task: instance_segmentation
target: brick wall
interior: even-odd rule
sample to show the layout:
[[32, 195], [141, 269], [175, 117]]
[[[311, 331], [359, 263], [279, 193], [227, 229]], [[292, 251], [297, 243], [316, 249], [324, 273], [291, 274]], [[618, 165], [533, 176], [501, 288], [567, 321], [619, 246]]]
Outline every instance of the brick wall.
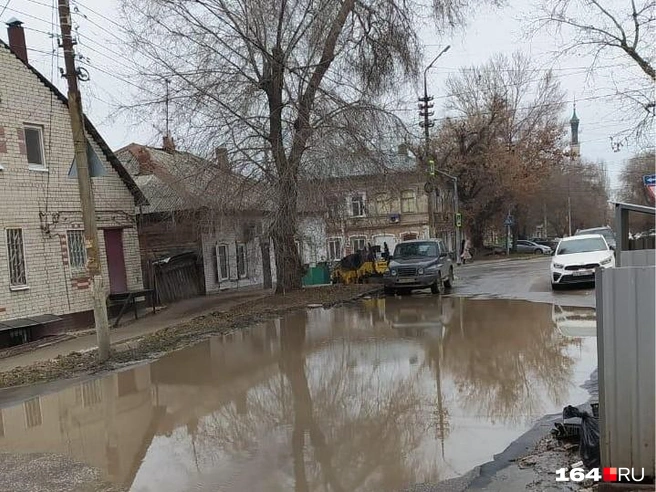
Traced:
[[[70, 267], [66, 230], [81, 229], [82, 216], [76, 179], [69, 178], [68, 173], [74, 156], [68, 109], [36, 76], [5, 48], [0, 46], [0, 167], [0, 249], [0, 320], [17, 318], [47, 313], [59, 315], [82, 312], [92, 308], [89, 283], [83, 272], [75, 271]], [[138, 288], [142, 286], [138, 239], [136, 229], [134, 199], [97, 144], [87, 135], [106, 170], [106, 176], [92, 179], [99, 227], [122, 227], [128, 288]], [[22, 228], [28, 286], [22, 290], [10, 290], [6, 228]], [[42, 129], [44, 154], [47, 171], [31, 169], [27, 161], [24, 124], [36, 125]], [[105, 286], [109, 288], [105, 247], [102, 231], [100, 231], [100, 250]]]

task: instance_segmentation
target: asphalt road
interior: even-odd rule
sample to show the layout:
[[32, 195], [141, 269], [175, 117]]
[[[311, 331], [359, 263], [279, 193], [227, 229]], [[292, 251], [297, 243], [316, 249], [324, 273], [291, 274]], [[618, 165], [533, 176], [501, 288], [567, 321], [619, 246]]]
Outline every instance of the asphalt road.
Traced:
[[595, 307], [595, 293], [594, 286], [587, 286], [571, 288], [561, 291], [553, 292], [550, 285], [549, 270], [550, 257], [525, 260], [501, 260], [485, 262], [476, 262], [458, 267], [456, 271], [456, 284], [450, 295], [480, 298], [491, 298], [520, 299], [537, 302], [579, 307]]

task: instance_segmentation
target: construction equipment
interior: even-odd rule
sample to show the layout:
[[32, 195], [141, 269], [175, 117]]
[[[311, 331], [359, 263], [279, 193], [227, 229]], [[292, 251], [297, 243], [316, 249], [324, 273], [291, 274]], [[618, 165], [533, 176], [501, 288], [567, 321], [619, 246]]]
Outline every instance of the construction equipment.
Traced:
[[347, 285], [357, 283], [365, 283], [373, 280], [377, 278], [382, 278], [383, 274], [388, 270], [387, 261], [375, 253], [369, 256], [369, 259], [364, 260], [364, 255], [360, 252], [343, 257], [332, 270], [332, 284], [341, 283]]

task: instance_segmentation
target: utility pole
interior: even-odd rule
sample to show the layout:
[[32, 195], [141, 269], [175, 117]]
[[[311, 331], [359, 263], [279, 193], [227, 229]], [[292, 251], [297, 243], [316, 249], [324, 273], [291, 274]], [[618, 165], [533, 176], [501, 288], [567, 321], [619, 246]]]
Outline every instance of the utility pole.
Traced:
[[78, 86], [78, 74], [75, 64], [74, 41], [72, 35], [72, 27], [69, 0], [58, 0], [58, 7], [66, 71], [65, 76], [68, 83], [68, 103], [74, 147], [78, 183], [84, 226], [85, 245], [87, 260], [86, 268], [90, 279], [92, 290], [94, 316], [98, 347], [98, 357], [101, 362], [109, 359], [109, 327], [106, 302], [100, 263], [98, 233], [96, 221], [96, 214], [86, 152], [87, 146], [80, 92]]
[[[433, 107], [433, 97], [428, 97], [427, 86], [427, 72], [442, 55], [451, 48], [448, 44], [432, 61], [426, 68], [423, 75], [423, 87], [424, 91], [423, 96], [419, 98], [419, 114], [422, 119], [419, 124], [424, 130], [424, 163], [427, 167], [428, 177], [431, 182], [435, 172], [434, 167], [434, 163], [429, 166], [430, 138], [430, 127], [434, 126], [434, 122], [431, 118], [435, 112], [429, 110]], [[428, 193], [429, 234], [430, 237], [436, 237], [436, 225], [435, 216], [436, 210], [437, 186]]]

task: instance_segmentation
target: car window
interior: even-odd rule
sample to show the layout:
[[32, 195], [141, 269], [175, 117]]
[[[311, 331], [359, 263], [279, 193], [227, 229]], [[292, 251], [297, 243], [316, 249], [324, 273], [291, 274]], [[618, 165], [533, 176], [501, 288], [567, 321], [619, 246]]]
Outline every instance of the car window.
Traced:
[[437, 243], [433, 242], [414, 242], [412, 243], [401, 243], [396, 246], [394, 253], [394, 258], [429, 257], [438, 257], [438, 250]]
[[586, 238], [567, 241], [561, 241], [558, 247], [557, 255], [562, 255], [587, 252], [608, 250], [608, 247], [605, 241], [601, 237], [595, 238]]

